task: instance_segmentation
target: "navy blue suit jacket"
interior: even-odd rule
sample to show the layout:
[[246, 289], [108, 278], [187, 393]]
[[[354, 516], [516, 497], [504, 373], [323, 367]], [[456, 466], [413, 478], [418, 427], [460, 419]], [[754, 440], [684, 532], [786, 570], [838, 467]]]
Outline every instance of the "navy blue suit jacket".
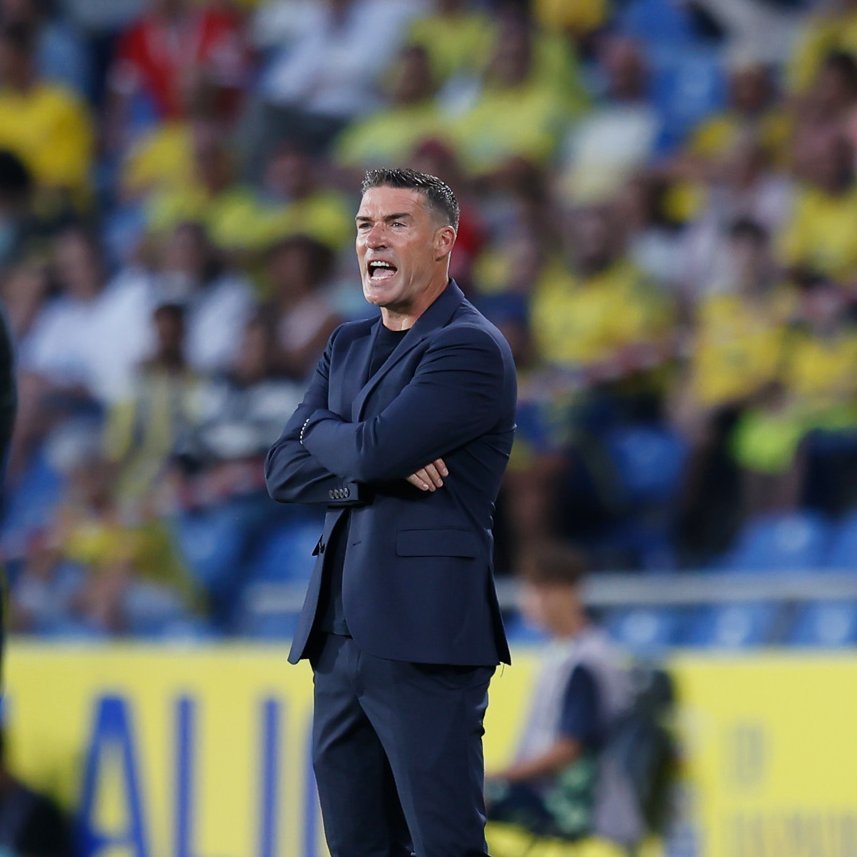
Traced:
[[[326, 543], [344, 509], [351, 508], [343, 575], [343, 606], [350, 633], [363, 651], [379, 657], [425, 663], [489, 665], [510, 659], [493, 581], [491, 528], [494, 504], [513, 441], [517, 381], [511, 352], [502, 334], [469, 303], [453, 280], [446, 289], [416, 322], [371, 379], [366, 377], [381, 318], [346, 323], [333, 332], [304, 398], [267, 456], [266, 477], [269, 494], [280, 502], [325, 503], [328, 507], [316, 562], [289, 658], [293, 663], [304, 657], [318, 608]], [[432, 493], [420, 491], [405, 481], [407, 476], [441, 456], [450, 470], [443, 487]]]

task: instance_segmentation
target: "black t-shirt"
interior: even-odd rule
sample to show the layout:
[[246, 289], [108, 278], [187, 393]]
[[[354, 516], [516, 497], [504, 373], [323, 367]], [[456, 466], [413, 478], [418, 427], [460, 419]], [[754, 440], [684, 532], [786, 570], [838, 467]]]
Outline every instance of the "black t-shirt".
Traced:
[[[323, 575], [319, 608], [319, 630], [343, 636], [350, 636], [345, 616], [342, 600], [342, 581], [350, 518], [350, 513], [346, 510], [331, 534], [326, 549], [326, 559], [327, 573]], [[372, 352], [367, 379], [372, 377], [385, 362], [405, 336], [408, 330], [396, 331], [391, 330], [381, 324]]]

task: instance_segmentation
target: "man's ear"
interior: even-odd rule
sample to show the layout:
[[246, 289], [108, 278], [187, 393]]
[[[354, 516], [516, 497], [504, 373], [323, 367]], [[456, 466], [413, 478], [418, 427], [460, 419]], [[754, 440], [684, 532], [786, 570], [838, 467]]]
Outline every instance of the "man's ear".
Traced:
[[449, 255], [453, 247], [457, 237], [456, 230], [450, 225], [444, 225], [437, 230], [435, 234], [435, 239], [436, 259], [439, 260]]

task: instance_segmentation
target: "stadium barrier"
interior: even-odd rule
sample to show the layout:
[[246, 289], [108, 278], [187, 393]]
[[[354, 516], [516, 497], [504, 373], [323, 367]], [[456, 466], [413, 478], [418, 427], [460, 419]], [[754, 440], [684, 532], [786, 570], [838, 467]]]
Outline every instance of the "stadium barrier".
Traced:
[[[283, 648], [239, 645], [171, 647], [120, 645], [97, 647], [38, 644], [13, 639], [8, 650], [6, 711], [11, 767], [31, 783], [55, 795], [76, 814], [86, 855], [97, 857], [319, 857], [324, 851], [308, 753], [311, 680], [308, 668], [288, 666]], [[857, 661], [852, 654], [769, 653], [758, 655], [673, 654], [669, 662], [680, 696], [678, 729], [684, 752], [681, 798], [682, 812], [665, 852], [671, 857], [855, 857], [857, 850]], [[524, 713], [537, 653], [519, 651], [514, 666], [499, 670], [492, 684], [486, 735], [486, 758], [489, 769], [507, 760]]]

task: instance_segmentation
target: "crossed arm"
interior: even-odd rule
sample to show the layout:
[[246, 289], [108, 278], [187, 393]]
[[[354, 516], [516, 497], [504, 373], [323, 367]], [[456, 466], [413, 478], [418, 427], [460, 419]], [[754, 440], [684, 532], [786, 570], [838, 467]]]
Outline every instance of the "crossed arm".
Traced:
[[327, 409], [330, 360], [330, 345], [319, 363], [305, 397], [269, 453], [266, 463], [266, 479], [270, 496], [283, 502], [328, 502], [328, 491], [345, 483], [356, 486], [350, 495], [358, 497], [360, 485], [403, 478], [421, 490], [432, 491], [442, 486], [448, 471], [442, 456], [492, 428], [499, 418], [498, 406], [503, 378], [502, 356], [497, 345], [487, 333], [473, 328], [452, 328], [442, 333], [426, 352], [413, 378], [380, 414], [365, 421], [352, 423]]

